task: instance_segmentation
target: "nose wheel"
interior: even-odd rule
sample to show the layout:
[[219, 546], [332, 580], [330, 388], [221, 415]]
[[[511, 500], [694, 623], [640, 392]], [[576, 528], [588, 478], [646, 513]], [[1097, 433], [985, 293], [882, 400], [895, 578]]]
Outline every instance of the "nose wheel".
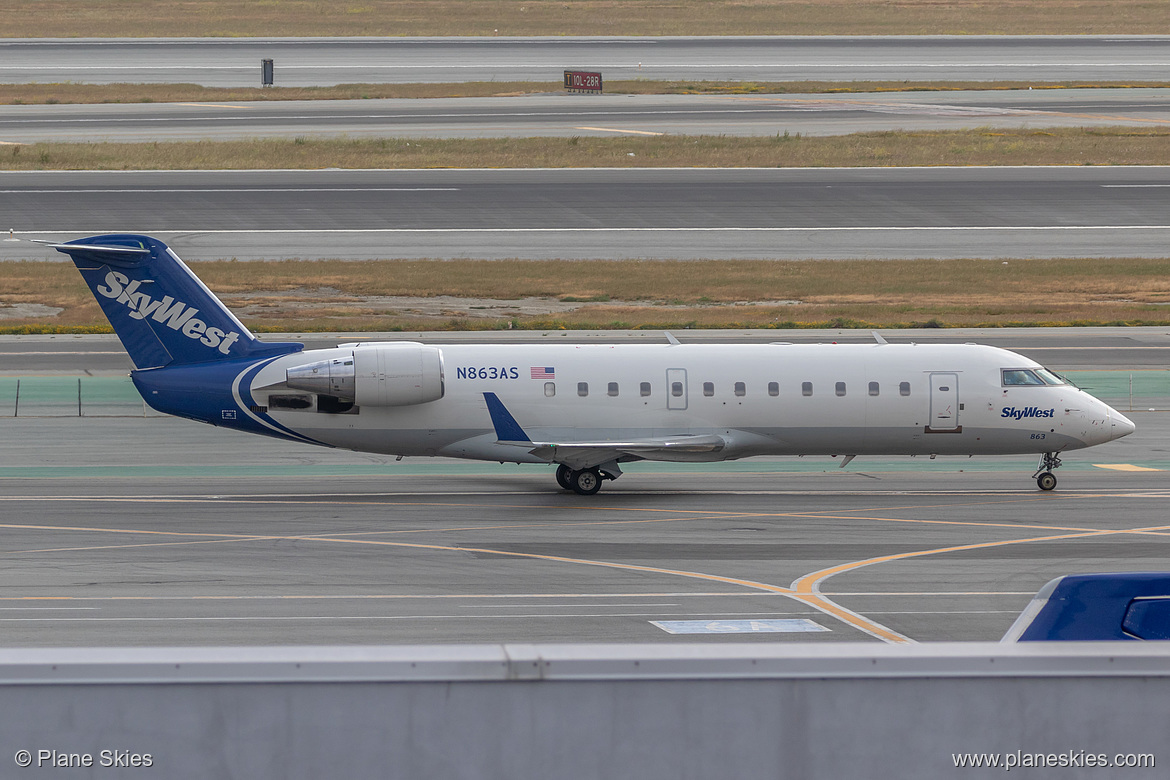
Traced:
[[1038, 488], [1043, 491], [1051, 491], [1057, 486], [1057, 480], [1052, 471], [1061, 465], [1061, 461], [1056, 453], [1044, 453], [1041, 458], [1037, 471], [1033, 476], [1036, 480]]

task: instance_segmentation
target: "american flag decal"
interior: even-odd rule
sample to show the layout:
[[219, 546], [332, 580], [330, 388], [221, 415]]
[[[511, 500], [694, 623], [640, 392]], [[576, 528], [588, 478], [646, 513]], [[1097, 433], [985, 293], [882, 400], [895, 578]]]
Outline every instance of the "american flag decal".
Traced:
[[536, 380], [551, 380], [555, 379], [555, 367], [531, 367], [531, 379]]

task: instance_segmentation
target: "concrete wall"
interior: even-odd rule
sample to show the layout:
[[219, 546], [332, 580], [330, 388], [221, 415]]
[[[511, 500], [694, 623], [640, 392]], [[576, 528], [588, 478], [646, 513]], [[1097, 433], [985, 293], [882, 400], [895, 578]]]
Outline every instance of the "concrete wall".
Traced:
[[[1158, 643], [944, 644], [919, 646], [747, 644], [290, 648], [0, 650], [0, 777], [335, 778], [880, 778], [1002, 777], [1004, 769], [955, 769], [953, 752], [1063, 754], [1081, 762], [1086, 754], [1152, 754], [1161, 767], [1126, 769], [1078, 767], [1016, 770], [1028, 777], [1166, 777], [1170, 763], [1170, 648]], [[57, 763], [92, 758], [94, 768], [53, 768], [40, 751], [55, 751]], [[149, 754], [151, 767], [101, 767], [106, 762]], [[19, 750], [30, 750], [33, 767], [18, 768]]]

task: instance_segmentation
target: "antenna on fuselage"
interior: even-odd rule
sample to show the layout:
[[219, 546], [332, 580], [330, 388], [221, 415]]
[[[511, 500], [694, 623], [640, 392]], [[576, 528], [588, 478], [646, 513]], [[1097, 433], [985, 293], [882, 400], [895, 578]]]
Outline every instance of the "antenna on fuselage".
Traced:
[[670, 345], [679, 345], [682, 343], [669, 332], [664, 331], [664, 335], [665, 335]]
[[885, 339], [876, 331], [871, 331], [872, 336], [879, 345], [884, 345], [888, 344], [887, 340]]

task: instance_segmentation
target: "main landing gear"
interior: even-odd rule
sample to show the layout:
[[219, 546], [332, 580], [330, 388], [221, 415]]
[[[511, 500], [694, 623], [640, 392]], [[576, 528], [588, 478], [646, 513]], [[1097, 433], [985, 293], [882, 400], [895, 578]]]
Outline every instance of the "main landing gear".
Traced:
[[556, 481], [562, 488], [573, 491], [581, 495], [594, 495], [599, 491], [603, 480], [611, 477], [605, 475], [596, 467], [578, 470], [574, 470], [563, 464], [558, 466], [556, 473]]
[[1036, 473], [1032, 476], [1036, 479], [1038, 487], [1043, 491], [1051, 491], [1057, 486], [1057, 480], [1052, 471], [1061, 465], [1061, 460], [1056, 453], [1044, 453], [1041, 458]]

